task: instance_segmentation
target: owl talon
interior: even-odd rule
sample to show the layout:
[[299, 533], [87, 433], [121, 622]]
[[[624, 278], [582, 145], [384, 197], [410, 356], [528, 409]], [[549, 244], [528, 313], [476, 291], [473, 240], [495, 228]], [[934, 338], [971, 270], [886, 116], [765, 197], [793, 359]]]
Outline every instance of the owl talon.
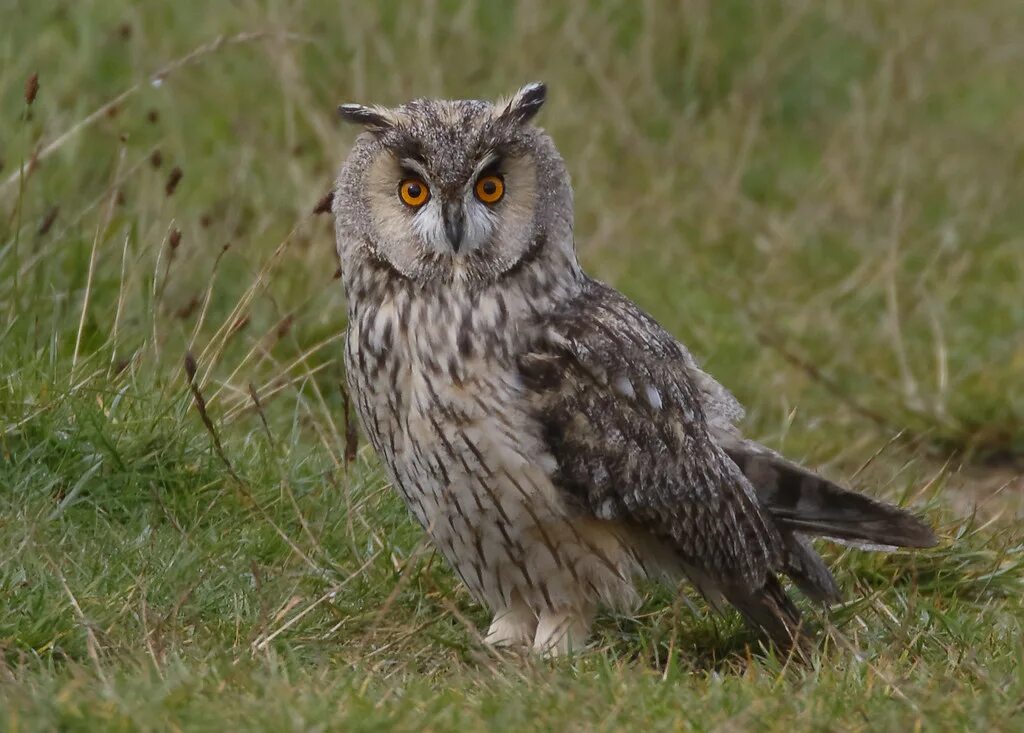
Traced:
[[556, 612], [545, 611], [540, 614], [533, 650], [548, 658], [561, 657], [582, 652], [589, 636], [593, 615], [592, 611], [578, 611]]
[[526, 606], [501, 610], [496, 613], [485, 638], [485, 643], [495, 647], [507, 648], [512, 647], [529, 647], [533, 641], [538, 622], [537, 616], [528, 608]]

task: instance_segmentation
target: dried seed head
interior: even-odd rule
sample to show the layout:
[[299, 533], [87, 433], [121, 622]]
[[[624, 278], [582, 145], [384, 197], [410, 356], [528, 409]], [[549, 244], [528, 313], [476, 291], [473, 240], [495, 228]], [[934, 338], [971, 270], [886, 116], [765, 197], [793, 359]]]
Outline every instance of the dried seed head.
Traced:
[[277, 338], [280, 339], [287, 335], [290, 331], [295, 319], [294, 314], [287, 314], [279, 323], [277, 329]]
[[180, 229], [174, 228], [170, 233], [168, 240], [169, 247], [172, 251], [177, 249], [180, 244], [182, 235]]
[[155, 109], [150, 109], [147, 114], [147, 119], [149, 123], [154, 124], [159, 121], [159, 112]]
[[39, 236], [45, 235], [50, 230], [57, 218], [59, 211], [59, 206], [53, 206], [47, 213], [40, 225], [38, 231]]
[[243, 314], [234, 321], [229, 330], [229, 335], [233, 335], [247, 327], [250, 321], [250, 316], [247, 314]]
[[168, 197], [173, 195], [177, 187], [183, 176], [183, 172], [181, 168], [177, 166], [175, 166], [170, 173], [165, 186], [165, 192]]
[[39, 157], [41, 149], [41, 145], [37, 145], [33, 150], [33, 151], [28, 164], [28, 175], [31, 175], [39, 167]]
[[184, 366], [188, 379], [191, 384], [194, 381], [197, 370], [197, 365], [194, 357], [191, 352], [187, 352], [184, 361]]
[[149, 160], [150, 163], [153, 168], [158, 168], [162, 165], [163, 159], [161, 151], [158, 148], [151, 153]]
[[181, 320], [188, 319], [195, 311], [200, 304], [200, 300], [198, 296], [192, 296], [187, 303], [176, 311], [175, 315]]
[[35, 100], [40, 87], [38, 73], [33, 73], [26, 79], [24, 97], [27, 105], [31, 106]]
[[333, 204], [334, 192], [330, 191], [321, 198], [313, 209], [313, 213], [318, 215], [321, 214], [330, 213]]

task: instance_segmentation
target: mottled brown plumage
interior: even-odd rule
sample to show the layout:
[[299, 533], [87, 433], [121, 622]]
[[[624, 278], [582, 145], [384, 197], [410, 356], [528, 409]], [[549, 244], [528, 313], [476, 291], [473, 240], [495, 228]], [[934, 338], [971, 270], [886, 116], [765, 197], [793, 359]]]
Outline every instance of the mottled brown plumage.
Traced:
[[686, 348], [624, 296], [584, 274], [576, 261], [572, 230], [572, 198], [567, 172], [549, 136], [530, 122], [544, 100], [544, 86], [533, 83], [505, 102], [417, 100], [393, 109], [343, 105], [341, 115], [365, 127], [341, 172], [332, 204], [350, 314], [345, 353], [349, 386], [366, 433], [410, 509], [475, 597], [496, 612], [487, 639], [495, 644], [532, 645], [540, 651], [564, 652], [584, 644], [593, 614], [600, 604], [628, 609], [636, 600], [637, 577], [688, 578], [715, 605], [727, 601], [782, 646], [792, 643], [801, 619], [777, 577], [786, 573], [808, 596], [825, 603], [839, 597], [833, 577], [805, 537], [819, 535], [876, 545], [929, 546], [935, 539], [928, 528], [906, 512], [840, 488], [740, 435], [735, 425], [744, 412], [727, 390], [701, 370]]

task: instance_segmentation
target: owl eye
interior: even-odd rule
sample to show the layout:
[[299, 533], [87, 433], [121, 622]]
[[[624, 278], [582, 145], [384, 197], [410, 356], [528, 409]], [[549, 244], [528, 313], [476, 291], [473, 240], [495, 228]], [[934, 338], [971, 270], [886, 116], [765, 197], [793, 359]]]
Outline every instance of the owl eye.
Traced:
[[489, 204], [495, 204], [503, 198], [505, 188], [503, 180], [501, 176], [492, 174], [483, 176], [478, 180], [475, 186], [475, 194], [478, 199], [484, 203]]
[[399, 186], [399, 195], [402, 202], [411, 207], [415, 208], [419, 208], [429, 200], [430, 196], [429, 188], [422, 180], [410, 178], [402, 180]]

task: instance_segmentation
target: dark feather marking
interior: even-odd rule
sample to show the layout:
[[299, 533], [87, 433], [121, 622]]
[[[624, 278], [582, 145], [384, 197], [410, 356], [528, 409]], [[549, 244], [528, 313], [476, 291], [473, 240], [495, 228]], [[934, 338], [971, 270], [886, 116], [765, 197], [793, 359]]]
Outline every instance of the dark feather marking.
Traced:
[[528, 569], [528, 567], [525, 561], [525, 557], [522, 552], [519, 555], [515, 564], [520, 571], [528, 587], [533, 587], [535, 583]]
[[547, 240], [543, 234], [538, 233], [534, 237], [524, 255], [510, 268], [502, 274], [502, 279], [509, 279], [514, 277], [520, 273], [525, 269], [533, 265], [539, 259]]
[[440, 473], [442, 487], [450, 487], [451, 483], [448, 472], [441, 461], [440, 456], [434, 455], [434, 464]]
[[473, 454], [481, 467], [485, 472], [488, 478], [493, 478], [494, 474], [493, 472], [485, 460], [483, 455], [476, 445], [466, 436], [464, 432], [460, 431], [460, 436], [467, 447]]
[[457, 345], [460, 356], [465, 359], [471, 358], [473, 354], [473, 345], [471, 335], [471, 328], [464, 320], [460, 327], [457, 339]]
[[[499, 596], [504, 599], [510, 599], [512, 594], [506, 593], [503, 580], [504, 576], [503, 572], [498, 571], [493, 573], [492, 574], [495, 579]], [[505, 548], [506, 556], [508, 556], [508, 548]]]
[[[481, 589], [484, 587], [482, 562], [477, 559], [472, 559], [471, 563], [478, 580], [479, 586]], [[480, 539], [477, 535], [476, 540], [477, 546], [481, 553], [482, 553], [482, 546], [480, 546]], [[482, 559], [482, 554], [480, 556]]]
[[551, 598], [546, 580], [540, 579], [538, 582], [538, 586], [550, 610], [555, 611], [555, 606]]
[[[427, 414], [436, 437], [441, 444], [450, 459], [454, 460], [458, 457], [453, 446], [442, 429], [433, 411]], [[466, 467], [468, 472], [468, 465]]]

